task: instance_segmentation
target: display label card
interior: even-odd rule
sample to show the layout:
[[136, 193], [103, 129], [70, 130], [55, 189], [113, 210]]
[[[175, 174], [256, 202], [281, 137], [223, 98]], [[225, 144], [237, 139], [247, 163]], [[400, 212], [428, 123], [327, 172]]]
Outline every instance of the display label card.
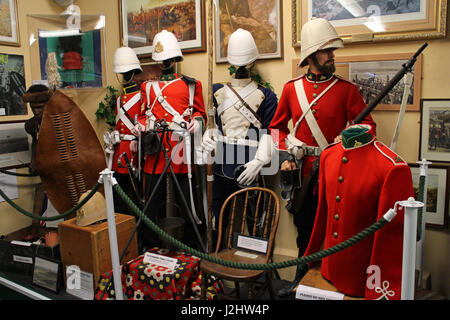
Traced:
[[27, 257], [21, 256], [13, 255], [13, 261], [16, 262], [24, 263], [29, 264], [33, 264], [33, 259], [31, 257]]
[[236, 255], [252, 259], [256, 259], [258, 256], [254, 254], [249, 253], [247, 252], [237, 251], [233, 254]]
[[268, 248], [268, 241], [266, 240], [258, 239], [256, 238], [243, 235], [238, 235], [237, 238], [237, 247], [254, 251], [262, 253], [266, 253]]
[[12, 243], [10, 244], [21, 245], [19, 246], [24, 246], [28, 247], [32, 245], [32, 243], [30, 242], [26, 242], [14, 240], [10, 242]]
[[296, 299], [305, 300], [343, 300], [344, 298], [344, 294], [336, 292], [325, 290], [307, 286], [301, 285], [299, 285], [296, 291]]
[[67, 293], [75, 296], [80, 298], [84, 300], [94, 300], [94, 278], [92, 273], [89, 273], [82, 270], [77, 266], [66, 266], [66, 278], [67, 276], [66, 291]]
[[156, 254], [152, 253], [146, 252], [144, 256], [143, 262], [146, 263], [153, 264], [167, 268], [173, 270], [176, 268], [178, 261], [177, 259]]

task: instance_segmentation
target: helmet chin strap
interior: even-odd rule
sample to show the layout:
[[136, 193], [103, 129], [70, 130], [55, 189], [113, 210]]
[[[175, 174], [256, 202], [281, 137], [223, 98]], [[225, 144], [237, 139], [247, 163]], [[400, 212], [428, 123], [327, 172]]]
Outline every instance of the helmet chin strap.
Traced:
[[121, 73], [123, 76], [123, 81], [120, 79], [119, 78], [117, 73], [116, 72], [116, 77], [118, 81], [121, 85], [126, 85], [132, 82], [135, 75], [135, 70], [133, 70], [125, 73]]

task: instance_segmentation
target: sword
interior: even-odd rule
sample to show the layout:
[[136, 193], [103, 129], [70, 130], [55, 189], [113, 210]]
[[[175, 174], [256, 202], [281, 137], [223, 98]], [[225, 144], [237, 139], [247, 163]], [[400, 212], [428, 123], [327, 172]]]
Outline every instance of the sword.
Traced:
[[[140, 182], [141, 178], [141, 128], [142, 127], [138, 126], [138, 179]], [[138, 116], [136, 113], [134, 121], [135, 126], [137, 123], [138, 125]]]

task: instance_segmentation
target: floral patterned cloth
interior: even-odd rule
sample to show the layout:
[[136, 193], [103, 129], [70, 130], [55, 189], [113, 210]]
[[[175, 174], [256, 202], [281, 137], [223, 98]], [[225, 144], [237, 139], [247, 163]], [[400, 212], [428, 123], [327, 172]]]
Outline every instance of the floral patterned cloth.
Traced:
[[[154, 248], [148, 251], [148, 252], [174, 258], [178, 260], [178, 265], [173, 271], [169, 268], [143, 262], [144, 254], [138, 257], [121, 266], [121, 276], [124, 298], [128, 300], [195, 300], [200, 298], [202, 275], [198, 268], [200, 259], [188, 253], [174, 251], [158, 248]], [[99, 280], [94, 299], [97, 300], [107, 300], [116, 299], [112, 282], [105, 292], [105, 287], [112, 274], [112, 271], [102, 274]], [[223, 289], [221, 282], [211, 276], [207, 278], [208, 287], [212, 287], [217, 291], [222, 291]], [[212, 300], [215, 296], [207, 292], [207, 299]]]

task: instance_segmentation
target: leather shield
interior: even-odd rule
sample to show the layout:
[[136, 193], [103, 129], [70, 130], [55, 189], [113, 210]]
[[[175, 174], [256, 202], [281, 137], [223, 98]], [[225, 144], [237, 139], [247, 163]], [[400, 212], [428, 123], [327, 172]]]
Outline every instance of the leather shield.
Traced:
[[104, 151], [92, 126], [84, 113], [75, 102], [60, 91], [55, 91], [47, 104], [43, 114], [36, 150], [36, 168], [41, 178], [43, 187], [48, 197], [58, 212], [63, 213], [69, 210], [77, 204], [81, 195], [95, 186], [99, 179], [99, 175], [107, 166]]

